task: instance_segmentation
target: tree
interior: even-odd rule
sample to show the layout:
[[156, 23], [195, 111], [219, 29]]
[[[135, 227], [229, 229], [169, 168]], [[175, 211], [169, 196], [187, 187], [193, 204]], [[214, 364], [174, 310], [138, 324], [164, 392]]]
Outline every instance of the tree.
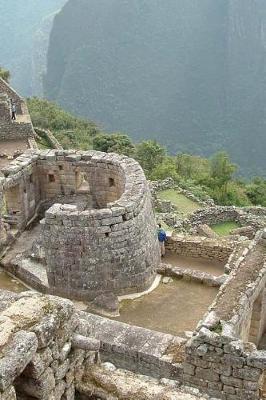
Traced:
[[93, 142], [93, 146], [95, 150], [106, 152], [114, 152], [119, 154], [123, 154], [129, 156], [133, 156], [134, 154], [135, 147], [128, 136], [124, 134], [120, 133], [115, 133], [113, 134], [99, 134], [94, 137]]
[[229, 155], [225, 152], [219, 152], [214, 155], [211, 159], [211, 168], [210, 175], [211, 179], [210, 184], [218, 194], [221, 200], [225, 199], [229, 182], [232, 180], [233, 174], [237, 171], [237, 166], [230, 161]]
[[254, 205], [260, 205], [266, 207], [266, 180], [262, 178], [258, 177], [257, 177], [253, 179], [251, 183], [247, 185], [246, 191], [247, 195]]
[[1, 78], [7, 82], [8, 83], [9, 83], [10, 77], [10, 72], [7, 70], [1, 67], [0, 68], [0, 78]]
[[135, 158], [141, 165], [148, 178], [150, 178], [153, 170], [160, 164], [161, 164], [166, 156], [166, 151], [164, 147], [163, 147], [155, 141], [154, 140], [150, 140], [148, 141], [144, 141], [140, 143], [136, 146]]
[[[33, 98], [27, 99], [27, 103], [33, 124], [35, 128], [48, 129], [53, 133], [64, 149], [73, 149], [88, 150], [92, 148], [92, 140], [95, 135], [100, 132], [100, 131], [96, 124], [89, 120], [86, 120], [75, 116], [65, 111], [56, 104], [43, 99], [35, 97]], [[47, 147], [47, 143], [40, 143], [41, 146]]]
[[192, 179], [196, 181], [201, 181], [205, 179], [209, 176], [210, 168], [209, 161], [205, 158], [198, 156], [188, 154], [180, 153], [182, 154], [177, 154], [175, 159], [176, 163], [176, 167], [178, 174], [186, 179]]
[[172, 178], [175, 182], [179, 182], [180, 178], [176, 170], [176, 166], [174, 158], [168, 156], [163, 159], [162, 163], [158, 164], [153, 170], [150, 175], [150, 179], [153, 180], [163, 180], [167, 178]]

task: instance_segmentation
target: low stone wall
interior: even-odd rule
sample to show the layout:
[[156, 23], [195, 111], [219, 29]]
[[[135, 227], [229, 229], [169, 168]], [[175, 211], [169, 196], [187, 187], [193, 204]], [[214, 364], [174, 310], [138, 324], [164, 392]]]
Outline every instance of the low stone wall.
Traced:
[[188, 221], [192, 226], [196, 226], [200, 224], [206, 224], [210, 226], [220, 223], [230, 221], [240, 222], [240, 217], [237, 208], [229, 206], [230, 207], [218, 206], [210, 207], [198, 210], [189, 216]]
[[202, 199], [195, 195], [189, 190], [181, 186], [176, 184], [172, 178], [167, 178], [164, 180], [154, 181], [150, 182], [150, 186], [152, 193], [155, 197], [156, 199], [156, 194], [161, 191], [169, 189], [174, 189], [183, 194], [188, 198], [193, 201], [201, 205], [202, 206], [213, 206], [214, 204], [214, 200], [210, 198], [210, 197], [206, 195], [204, 199]]
[[139, 373], [157, 378], [173, 379], [179, 381], [182, 379], [182, 363], [184, 355], [184, 347], [186, 340], [172, 335], [154, 331], [116, 321], [88, 313], [80, 312], [78, 317], [87, 321], [90, 327], [90, 335], [101, 342], [100, 348], [101, 360], [113, 363], [116, 367]]
[[50, 288], [48, 284], [47, 279], [42, 279], [42, 276], [38, 276], [37, 270], [33, 271], [28, 269], [23, 261], [23, 256], [18, 260], [11, 260], [11, 262], [1, 262], [1, 266], [9, 273], [22, 281], [26, 285], [31, 288], [41, 293], [46, 294], [52, 294], [56, 295], [57, 293]]
[[192, 338], [187, 345], [187, 350], [186, 363], [183, 364], [184, 372], [183, 380], [185, 384], [195, 386], [213, 397], [226, 400], [259, 400], [262, 388], [264, 372], [266, 367], [266, 354], [262, 351], [257, 351], [255, 347], [245, 345], [243, 342], [231, 337], [220, 335], [207, 329], [202, 328], [199, 332], [196, 337]]
[[40, 128], [34, 127], [34, 129], [37, 135], [41, 137], [43, 137], [47, 140], [50, 145], [52, 149], [64, 149], [52, 133], [48, 130], [47, 130]]
[[200, 283], [212, 287], [220, 287], [226, 280], [227, 276], [223, 274], [223, 270], [221, 270], [221, 274], [218, 278], [206, 272], [202, 272], [197, 270], [181, 268], [182, 267], [174, 267], [168, 264], [161, 264], [157, 272], [164, 276], [179, 279], [183, 279], [187, 281], [191, 281]]
[[[227, 206], [216, 206], [202, 209], [196, 211], [188, 217], [188, 219], [184, 221], [184, 225], [187, 229], [195, 227], [202, 224], [206, 224], [210, 226], [220, 223], [229, 221], [233, 221], [238, 223], [242, 226], [248, 226], [253, 229], [254, 236], [256, 231], [266, 226], [266, 208], [262, 207], [241, 207]], [[249, 232], [250, 237], [251, 232]]]
[[255, 239], [247, 248], [244, 256], [221, 288], [213, 304], [204, 318], [199, 324], [197, 330], [186, 346], [186, 360], [183, 365], [184, 371], [183, 379], [185, 384], [194, 386], [214, 397], [225, 400], [259, 400], [262, 394], [266, 367], [266, 351], [257, 350], [257, 345], [264, 331], [265, 323], [265, 308], [266, 260], [266, 232], [257, 234]]
[[88, 325], [80, 322], [75, 312], [74, 306], [71, 302], [51, 296], [44, 296], [32, 293], [13, 294], [9, 292], [0, 291], [0, 314], [1, 320], [0, 325], [1, 333], [0, 384], [0, 400], [32, 399], [47, 400], [75, 400], [75, 386], [77, 381], [81, 380], [85, 369], [96, 362], [96, 358], [100, 343], [87, 337]]
[[227, 261], [235, 246], [234, 242], [224, 239], [213, 239], [201, 237], [193, 236], [183, 236], [173, 236], [167, 239], [166, 245], [166, 249], [171, 252], [184, 256], [198, 258], [202, 258], [218, 260], [223, 262]]
[[31, 123], [18, 123], [14, 122], [10, 123], [0, 120], [0, 141], [3, 140], [14, 140], [24, 138], [33, 137], [34, 135], [33, 128]]

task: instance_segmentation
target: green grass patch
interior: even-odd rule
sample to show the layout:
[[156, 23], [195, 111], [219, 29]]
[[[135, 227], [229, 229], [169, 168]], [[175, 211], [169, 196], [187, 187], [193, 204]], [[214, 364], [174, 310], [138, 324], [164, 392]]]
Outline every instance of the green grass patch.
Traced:
[[171, 201], [172, 204], [176, 206], [178, 211], [186, 215], [195, 211], [200, 208], [199, 204], [189, 199], [184, 195], [173, 189], [168, 189], [158, 193], [158, 197], [162, 200]]
[[238, 223], [231, 221], [227, 222], [225, 222], [217, 224], [216, 224], [210, 227], [218, 234], [218, 235], [223, 236], [229, 235], [231, 231], [232, 230], [240, 227], [240, 225]]
[[52, 148], [50, 144], [47, 139], [43, 136], [44, 137], [38, 136], [36, 140], [38, 145], [39, 149], [43, 150], [44, 149], [48, 149]]

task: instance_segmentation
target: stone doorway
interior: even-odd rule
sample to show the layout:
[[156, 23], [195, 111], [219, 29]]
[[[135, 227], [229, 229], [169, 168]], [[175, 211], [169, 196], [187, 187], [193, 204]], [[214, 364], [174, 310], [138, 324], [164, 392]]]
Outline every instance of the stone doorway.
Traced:
[[4, 194], [4, 202], [3, 200], [4, 208], [3, 218], [6, 223], [7, 223], [13, 228], [18, 228], [21, 224], [23, 220], [22, 209], [23, 205], [21, 201], [20, 190], [20, 185], [15, 186], [7, 189]]
[[249, 341], [253, 343], [260, 349], [266, 349], [266, 317], [265, 313], [266, 309], [266, 291], [264, 288], [260, 293], [253, 306], [249, 334]]

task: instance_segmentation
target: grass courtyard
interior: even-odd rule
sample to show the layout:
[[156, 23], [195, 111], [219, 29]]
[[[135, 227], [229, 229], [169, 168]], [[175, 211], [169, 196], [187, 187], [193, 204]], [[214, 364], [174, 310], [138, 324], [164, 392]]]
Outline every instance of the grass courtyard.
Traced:
[[241, 226], [237, 223], [233, 221], [227, 221], [229, 222], [224, 222], [217, 224], [211, 226], [211, 227], [215, 233], [216, 232], [219, 236], [224, 236], [229, 235], [232, 230], [240, 227]]
[[198, 203], [191, 200], [181, 193], [174, 189], [168, 189], [162, 191], [158, 193], [158, 197], [162, 200], [171, 201], [172, 204], [176, 206], [178, 211], [183, 214], [187, 215], [195, 211], [201, 207]]

